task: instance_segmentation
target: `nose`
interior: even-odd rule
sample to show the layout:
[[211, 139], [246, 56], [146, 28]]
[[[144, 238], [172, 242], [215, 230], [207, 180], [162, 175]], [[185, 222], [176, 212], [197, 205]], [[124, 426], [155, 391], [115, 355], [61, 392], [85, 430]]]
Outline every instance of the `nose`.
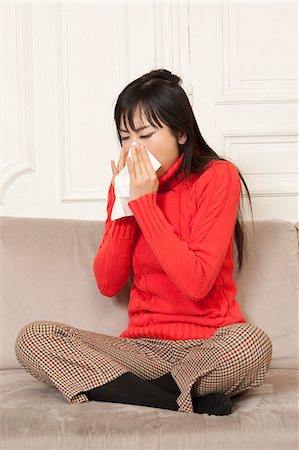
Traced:
[[129, 139], [124, 142], [123, 147], [128, 151], [130, 150], [133, 144], [137, 144], [141, 145], [142, 143], [137, 139], [131, 138], [133, 139]]

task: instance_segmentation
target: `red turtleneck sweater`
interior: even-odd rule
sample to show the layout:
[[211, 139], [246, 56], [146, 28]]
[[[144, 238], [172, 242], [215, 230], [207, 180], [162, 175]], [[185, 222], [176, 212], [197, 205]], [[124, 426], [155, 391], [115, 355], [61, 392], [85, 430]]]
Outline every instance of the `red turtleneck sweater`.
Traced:
[[157, 193], [146, 194], [127, 203], [135, 215], [111, 221], [111, 213], [115, 197], [114, 188], [111, 182], [108, 195], [107, 214], [103, 238], [93, 262], [93, 267], [97, 285], [102, 294], [109, 297], [115, 296], [124, 286], [128, 279], [132, 267], [133, 277], [128, 308], [129, 323], [127, 328], [118, 336], [132, 338], [145, 337], [174, 340], [203, 339], [211, 337], [219, 327], [238, 322], [248, 322], [243, 316], [235, 298], [237, 288], [233, 275], [234, 266], [233, 253], [233, 239], [241, 188], [240, 178], [236, 167], [229, 161], [214, 161], [202, 175], [192, 173], [189, 179], [184, 178], [183, 172], [178, 177], [177, 172], [183, 157], [183, 153], [176, 161], [159, 179], [159, 188]]

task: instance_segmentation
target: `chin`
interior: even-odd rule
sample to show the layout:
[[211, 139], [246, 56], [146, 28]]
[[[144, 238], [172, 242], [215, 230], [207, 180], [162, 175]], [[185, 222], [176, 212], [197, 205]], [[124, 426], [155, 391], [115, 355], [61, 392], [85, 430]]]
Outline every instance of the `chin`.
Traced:
[[158, 177], [162, 176], [165, 172], [164, 168], [163, 167], [162, 165], [156, 172]]

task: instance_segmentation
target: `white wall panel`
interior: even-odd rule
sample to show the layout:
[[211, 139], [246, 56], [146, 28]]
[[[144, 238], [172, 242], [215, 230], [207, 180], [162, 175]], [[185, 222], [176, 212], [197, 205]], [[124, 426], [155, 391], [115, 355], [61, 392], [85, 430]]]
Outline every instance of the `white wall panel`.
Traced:
[[1, 37], [2, 41], [1, 68], [1, 168], [0, 203], [2, 215], [37, 217], [57, 217], [105, 220], [108, 188], [112, 177], [110, 159], [118, 161], [120, 146], [117, 139], [113, 118], [113, 112], [118, 94], [131, 81], [149, 70], [163, 67], [176, 73], [184, 80], [182, 86], [188, 95], [203, 136], [216, 152], [237, 164], [251, 192], [255, 219], [277, 217], [298, 221], [298, 109], [297, 4], [293, 2], [106, 2], [8, 2], [1, 4]]
[[[190, 32], [191, 72], [190, 79], [194, 81], [194, 101], [196, 117], [200, 117], [199, 124], [202, 133], [209, 144], [218, 154], [235, 163], [243, 175], [251, 195], [254, 219], [283, 218], [293, 221], [298, 220], [298, 79], [297, 4], [288, 2], [222, 2], [208, 3], [190, 2]], [[245, 219], [251, 219], [251, 213], [245, 188], [242, 183], [243, 194], [246, 198], [244, 213]]]
[[33, 61], [32, 50], [32, 30], [31, 9], [29, 5], [17, 8], [15, 4], [6, 3], [0, 8], [1, 20], [1, 40], [2, 44], [1, 65], [1, 175], [0, 193], [1, 214], [4, 214], [4, 206], [7, 192], [12, 185], [27, 174], [35, 171], [34, 117], [34, 87], [32, 65]]
[[221, 67], [222, 79], [218, 86], [218, 94], [217, 103], [225, 103], [241, 101], [256, 102], [284, 102], [297, 101], [297, 88], [298, 84], [297, 69], [298, 42], [297, 35], [297, 3], [283, 2], [265, 2], [261, 1], [256, 3], [250, 2], [224, 2], [219, 5], [220, 19], [220, 34], [221, 40], [219, 47], [221, 53]]
[[[28, 181], [11, 183], [2, 211], [4, 215], [36, 217], [61, 217], [105, 219], [108, 188], [112, 176], [110, 158], [118, 162], [120, 148], [113, 119], [113, 112], [118, 94], [133, 79], [154, 68], [163, 67], [180, 73], [192, 102], [192, 87], [188, 84], [189, 64], [188, 41], [188, 12], [187, 3], [161, 4], [154, 2], [131, 3], [127, 2], [96, 2], [92, 3], [74, 2], [12, 4], [5, 8], [3, 21], [17, 26], [16, 19], [12, 17], [12, 9], [21, 15], [27, 14], [27, 19], [23, 19], [22, 42], [34, 51], [30, 60], [11, 41], [6, 46], [16, 59], [23, 58], [29, 67], [23, 66], [28, 79], [33, 65], [32, 81], [28, 84], [29, 92], [36, 90], [35, 100], [38, 112], [32, 122], [36, 130], [36, 152], [38, 161], [35, 173]], [[5, 148], [5, 154], [8, 159], [19, 148], [11, 141]], [[17, 89], [17, 82], [13, 82], [8, 92], [10, 102]], [[22, 93], [19, 102], [25, 104], [27, 108], [32, 104]], [[7, 67], [7, 73], [17, 73], [16, 67]], [[16, 123], [17, 112], [13, 112], [12, 122]], [[28, 150], [33, 151], [34, 147], [29, 140]], [[23, 137], [19, 140], [23, 146], [25, 141]], [[4, 32], [9, 41], [9, 32]], [[24, 130], [28, 133], [30, 129], [26, 126]], [[33, 106], [30, 112], [33, 118]]]

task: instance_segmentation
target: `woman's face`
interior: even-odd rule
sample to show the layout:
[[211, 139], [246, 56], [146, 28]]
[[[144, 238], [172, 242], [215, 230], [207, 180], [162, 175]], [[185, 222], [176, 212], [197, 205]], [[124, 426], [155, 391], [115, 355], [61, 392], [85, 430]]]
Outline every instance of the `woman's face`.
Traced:
[[184, 144], [186, 140], [185, 136], [182, 136], [178, 139], [172, 134], [170, 128], [164, 123], [162, 128], [154, 128], [147, 120], [144, 116], [141, 117], [135, 113], [133, 120], [136, 129], [143, 128], [138, 131], [134, 131], [128, 126], [128, 132], [125, 128], [122, 114], [120, 125], [119, 133], [121, 137], [121, 144], [127, 151], [133, 142], [140, 143], [152, 153], [162, 165], [156, 172], [158, 177], [159, 177], [169, 169], [179, 157], [179, 148], [178, 144]]

